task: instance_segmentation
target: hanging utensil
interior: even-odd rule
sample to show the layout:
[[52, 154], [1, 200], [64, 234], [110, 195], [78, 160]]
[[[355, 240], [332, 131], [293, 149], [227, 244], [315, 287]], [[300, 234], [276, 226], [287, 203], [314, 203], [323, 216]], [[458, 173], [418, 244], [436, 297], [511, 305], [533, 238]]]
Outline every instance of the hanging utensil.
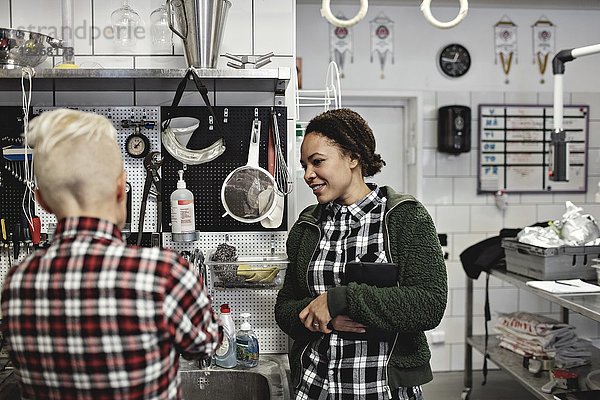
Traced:
[[276, 206], [275, 195], [277, 185], [273, 176], [258, 165], [258, 154], [259, 150], [261, 121], [255, 118], [252, 126], [247, 165], [236, 168], [228, 175], [223, 184], [221, 191], [221, 200], [227, 214], [240, 222], [249, 223], [259, 222], [272, 213]]
[[272, 111], [271, 115], [273, 126], [273, 133], [275, 145], [276, 158], [275, 163], [275, 171], [274, 176], [277, 183], [277, 190], [281, 195], [286, 195], [292, 192], [293, 188], [293, 182], [289, 173], [288, 169], [281, 146], [278, 125], [276, 112]]
[[[284, 197], [276, 188], [275, 197], [276, 206], [270, 215], [261, 221], [261, 225], [266, 228], [273, 229], [278, 228], [282, 224], [285, 201]], [[275, 139], [273, 119], [271, 117], [269, 122], [268, 161], [268, 165], [269, 173], [274, 176], [275, 174], [276, 156]]]

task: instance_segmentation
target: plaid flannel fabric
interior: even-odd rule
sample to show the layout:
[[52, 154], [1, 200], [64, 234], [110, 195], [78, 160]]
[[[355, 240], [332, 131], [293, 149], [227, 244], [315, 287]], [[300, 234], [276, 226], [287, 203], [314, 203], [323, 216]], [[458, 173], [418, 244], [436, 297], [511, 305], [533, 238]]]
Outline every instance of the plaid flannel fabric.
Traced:
[[[341, 339], [335, 332], [322, 336], [307, 347], [302, 355], [303, 375], [296, 393], [296, 400], [355, 399], [375, 400], [388, 399], [411, 400], [421, 398], [421, 387], [399, 388], [392, 393], [387, 384], [387, 361], [392, 348], [392, 343], [386, 342]], [[326, 206], [326, 217], [321, 224], [323, 235], [319, 245], [320, 252], [316, 252], [308, 270], [308, 284], [313, 295], [317, 296], [340, 284], [343, 278], [345, 263], [351, 261], [374, 262], [388, 262], [383, 245], [383, 221], [386, 202], [385, 193], [378, 187], [370, 185], [373, 190], [364, 198], [349, 206], [342, 206], [334, 202], [330, 203]]]
[[30, 256], [21, 264], [12, 268], [7, 276], [2, 296], [3, 329], [24, 399], [112, 399], [176, 399], [181, 397], [177, 372], [179, 355], [193, 359], [211, 356], [222, 339], [222, 328], [210, 306], [210, 299], [202, 281], [185, 260], [172, 250], [126, 246], [116, 226], [108, 221], [91, 218], [69, 218], [59, 221], [52, 246]]

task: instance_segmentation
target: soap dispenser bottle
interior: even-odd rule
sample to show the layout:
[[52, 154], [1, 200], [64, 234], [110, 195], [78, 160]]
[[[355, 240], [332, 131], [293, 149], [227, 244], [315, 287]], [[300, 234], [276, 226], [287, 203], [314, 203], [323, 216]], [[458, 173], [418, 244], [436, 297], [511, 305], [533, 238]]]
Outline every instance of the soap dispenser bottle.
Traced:
[[259, 349], [258, 340], [248, 321], [250, 314], [248, 313], [242, 313], [241, 317], [243, 321], [241, 327], [236, 336], [237, 358], [237, 364], [247, 367], [257, 367], [259, 360]]
[[228, 304], [222, 304], [221, 307], [220, 319], [224, 328], [224, 335], [222, 343], [217, 349], [214, 358], [215, 364], [224, 368], [232, 368], [237, 365], [236, 354], [236, 336], [234, 323], [230, 313], [230, 309]]
[[183, 170], [178, 170], [179, 180], [177, 183], [177, 190], [173, 191], [170, 197], [171, 209], [171, 232], [176, 234], [195, 232], [194, 198], [193, 194], [190, 190], [186, 189], [186, 183], [183, 179]]

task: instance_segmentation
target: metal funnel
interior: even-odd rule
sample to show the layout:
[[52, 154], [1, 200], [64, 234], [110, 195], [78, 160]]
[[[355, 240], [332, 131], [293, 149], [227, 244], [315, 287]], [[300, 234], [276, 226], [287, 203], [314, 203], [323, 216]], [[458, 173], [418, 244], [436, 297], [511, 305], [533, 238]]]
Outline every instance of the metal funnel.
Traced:
[[231, 6], [230, 0], [167, 0], [167, 10], [169, 17], [169, 28], [183, 40], [188, 67], [201, 68], [216, 68], [228, 11]]

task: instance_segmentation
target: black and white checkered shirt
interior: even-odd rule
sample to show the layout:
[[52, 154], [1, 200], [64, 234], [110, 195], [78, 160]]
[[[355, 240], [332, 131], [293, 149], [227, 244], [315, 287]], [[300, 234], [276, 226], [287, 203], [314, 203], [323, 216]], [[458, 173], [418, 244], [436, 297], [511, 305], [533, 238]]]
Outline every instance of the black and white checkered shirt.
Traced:
[[[302, 378], [296, 394], [296, 400], [354, 399], [375, 400], [391, 399], [408, 400], [422, 399], [421, 387], [400, 387], [392, 393], [388, 385], [387, 365], [394, 342], [380, 341], [352, 340], [341, 339], [334, 330], [308, 345], [301, 357], [302, 367]], [[386, 202], [385, 193], [378, 187], [370, 185], [373, 190], [364, 198], [349, 206], [342, 206], [332, 201], [326, 207], [326, 218], [320, 223], [323, 235], [319, 244], [320, 251], [315, 253], [308, 270], [308, 286], [314, 296], [318, 296], [331, 288], [341, 284], [345, 264], [351, 261], [374, 262], [388, 262], [383, 245], [383, 221]]]

